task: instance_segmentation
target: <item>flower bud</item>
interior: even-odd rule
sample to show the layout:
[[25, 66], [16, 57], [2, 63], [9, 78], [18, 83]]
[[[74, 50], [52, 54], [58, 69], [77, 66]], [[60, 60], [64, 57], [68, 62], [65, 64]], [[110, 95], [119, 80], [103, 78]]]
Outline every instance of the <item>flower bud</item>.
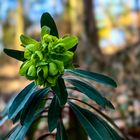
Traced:
[[57, 53], [64, 53], [66, 50], [63, 43], [61, 43], [57, 44], [57, 45], [53, 47], [53, 51]]
[[47, 79], [47, 81], [52, 85], [50, 86], [55, 86], [56, 85], [57, 77], [58, 76], [53, 77], [49, 76]]
[[48, 64], [48, 62], [41, 60], [43, 61], [40, 61], [36, 63], [36, 67], [43, 66], [49, 65]]
[[20, 68], [19, 73], [20, 75], [25, 76], [27, 72], [27, 71], [32, 64], [32, 62], [31, 61], [27, 61], [23, 63]]
[[25, 50], [24, 54], [24, 58], [29, 59], [31, 58], [32, 54], [32, 52], [31, 51], [27, 49], [28, 50]]
[[47, 34], [43, 36], [43, 41], [46, 43], [53, 41], [52, 40], [51, 36], [48, 34]]
[[43, 53], [42, 55], [41, 51], [36, 51], [35, 53], [39, 58], [41, 61], [43, 58]]
[[33, 53], [31, 57], [31, 60], [35, 62], [35, 61], [39, 61], [39, 60], [43, 59], [43, 55], [35, 53]]
[[48, 66], [42, 66], [43, 74], [44, 79], [46, 79], [48, 76]]
[[37, 70], [37, 74], [38, 78], [43, 78], [43, 71], [40, 66], [39, 68], [38, 66]]
[[40, 78], [46, 79], [48, 76], [48, 66], [40, 66], [42, 67], [38, 67], [37, 72], [37, 76]]
[[68, 51], [63, 55], [63, 59], [64, 65], [65, 66], [70, 63], [71, 63], [71, 62], [73, 58], [74, 53], [69, 51]]
[[24, 58], [28, 60], [29, 61], [24, 62], [20, 68], [20, 69], [19, 73], [22, 75], [27, 77], [27, 79], [31, 80], [35, 80], [35, 83], [38, 85], [43, 85], [44, 87], [51, 86], [55, 86], [56, 83], [59, 76], [62, 76], [64, 73], [64, 69], [67, 68], [73, 69], [74, 68], [72, 62], [74, 54], [71, 50], [78, 42], [77, 37], [73, 36], [67, 36], [62, 38], [58, 38], [55, 36], [48, 34], [50, 33], [50, 29], [46, 26], [43, 26], [41, 32], [41, 41], [39, 42], [34, 40], [30, 38], [25, 36], [21, 36], [21, 39], [22, 43], [25, 47]]
[[37, 71], [34, 65], [31, 65], [28, 70], [27, 75], [28, 76], [32, 77], [34, 79], [37, 75]]
[[38, 85], [43, 85], [44, 84], [44, 80], [39, 78], [37, 79], [35, 79], [35, 84]]
[[30, 44], [26, 46], [26, 50], [27, 49], [31, 51], [35, 51], [35, 45], [34, 44]]
[[53, 61], [57, 66], [59, 73], [60, 74], [64, 74], [64, 65], [62, 61], [57, 60], [53, 60]]
[[58, 69], [56, 64], [52, 62], [50, 63], [49, 64], [49, 74], [50, 76], [54, 76], [58, 74]]
[[44, 49], [46, 49], [47, 45], [44, 41], [42, 41], [42, 45]]

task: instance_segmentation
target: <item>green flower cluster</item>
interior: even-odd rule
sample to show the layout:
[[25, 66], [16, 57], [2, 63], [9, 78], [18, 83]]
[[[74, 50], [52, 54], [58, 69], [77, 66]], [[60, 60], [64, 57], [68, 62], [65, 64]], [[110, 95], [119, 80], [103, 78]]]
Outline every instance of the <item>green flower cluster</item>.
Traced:
[[43, 85], [44, 87], [51, 86], [55, 86], [57, 80], [59, 76], [64, 74], [64, 69], [70, 69], [74, 68], [73, 65], [72, 61], [73, 59], [74, 53], [71, 51], [70, 50], [77, 45], [78, 41], [77, 37], [73, 36], [65, 36], [62, 38], [58, 38], [54, 36], [50, 35], [50, 28], [46, 27], [48, 26], [43, 26], [41, 30], [41, 41], [39, 41], [39, 42], [29, 37], [30, 36], [21, 35], [20, 39], [23, 47], [25, 47], [24, 57], [26, 60], [21, 66], [19, 71], [20, 75], [25, 76], [27, 79], [35, 81], [36, 85]]

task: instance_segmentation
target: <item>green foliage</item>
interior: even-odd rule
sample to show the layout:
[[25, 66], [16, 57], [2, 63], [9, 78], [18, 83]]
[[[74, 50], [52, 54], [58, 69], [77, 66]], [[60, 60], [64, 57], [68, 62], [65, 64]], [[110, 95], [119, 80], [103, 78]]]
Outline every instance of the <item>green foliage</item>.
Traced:
[[50, 28], [51, 29], [50, 34], [54, 36], [59, 37], [56, 25], [53, 19], [49, 13], [44, 13], [41, 17], [41, 22], [40, 20], [41, 26], [41, 27], [46, 26]]
[[101, 95], [102, 94], [91, 85], [89, 84], [91, 83], [81, 81], [81, 80], [74, 79], [70, 78], [66, 78], [67, 81], [70, 82], [73, 86], [74, 84], [75, 90], [79, 89], [77, 90], [83, 93], [89, 97], [89, 98], [93, 100], [102, 107], [105, 108], [106, 106], [111, 108], [114, 109], [113, 105], [109, 102], [111, 101], [109, 101]]
[[71, 102], [69, 102], [70, 106], [79, 120], [82, 125], [87, 133], [90, 137], [93, 140], [97, 139], [98, 140], [120, 140], [122, 139], [108, 124], [102, 119], [98, 116], [91, 112], [78, 106]]
[[30, 37], [26, 35], [25, 37], [25, 35], [21, 35], [20, 38], [20, 39], [22, 43], [23, 48], [24, 47], [30, 44], [37, 44], [38, 42]]
[[50, 132], [52, 132], [57, 126], [58, 121], [61, 116], [61, 111], [62, 107], [61, 109], [58, 99], [59, 98], [55, 95], [50, 105], [48, 113], [48, 127]]
[[33, 93], [34, 92], [36, 87], [34, 83], [33, 82], [30, 84], [21, 91], [15, 98], [9, 109], [8, 115], [9, 119], [13, 119], [16, 115], [17, 117], [17, 115], [22, 109], [25, 105], [27, 101]]
[[[71, 49], [78, 43], [78, 41], [77, 37], [73, 36], [66, 36], [62, 38], [56, 38], [58, 37], [52, 35], [53, 32], [50, 32], [54, 29], [50, 28], [50, 26], [47, 26], [43, 25], [41, 29], [41, 41], [39, 42], [25, 35], [21, 35], [20, 38], [23, 47], [25, 47], [24, 57], [24, 61], [20, 68], [19, 73], [21, 76], [25, 76], [26, 78], [30, 80], [34, 80], [36, 85], [43, 85], [44, 87], [55, 86], [57, 82], [57, 80], [59, 76], [64, 74], [64, 69], [69, 68], [73, 68], [72, 59], [73, 61], [74, 52], [68, 51]], [[41, 21], [45, 18], [46, 18], [46, 14], [42, 17]]]
[[58, 121], [57, 131], [56, 140], [67, 140], [68, 139], [67, 136], [63, 123], [62, 124], [61, 120]]
[[24, 57], [24, 52], [22, 51], [9, 49], [5, 48], [4, 51], [5, 53], [11, 57], [12, 57], [20, 61], [25, 61], [26, 59]]
[[[91, 80], [114, 87], [118, 87], [115, 81], [109, 77], [101, 74], [96, 73], [78, 69], [74, 69], [72, 62], [75, 49], [77, 48], [78, 39], [74, 36], [65, 36], [62, 38], [58, 38], [58, 32], [54, 21], [52, 17], [48, 13], [44, 13], [41, 18], [41, 41], [39, 42], [25, 35], [21, 35], [20, 40], [21, 38], [22, 45], [25, 49], [25, 52], [14, 50], [8, 49], [4, 49], [4, 52], [8, 55], [18, 60], [23, 61], [19, 71], [20, 75], [26, 76], [27, 79], [35, 81], [35, 83], [33, 82], [26, 87], [14, 98], [0, 115], [4, 119], [0, 123], [1, 125], [8, 119], [12, 120], [14, 124], [18, 124], [6, 135], [4, 139], [8, 138], [10, 140], [23, 140], [29, 130], [33, 124], [36, 120], [41, 118], [43, 113], [47, 110], [45, 105], [48, 100], [52, 100], [49, 106], [48, 115], [48, 130], [51, 134], [54, 129], [57, 129], [56, 140], [67, 140], [68, 138], [64, 127], [62, 113], [66, 103], [68, 103], [73, 112], [81, 124], [87, 135], [93, 140], [122, 140], [124, 139], [110, 118], [103, 114], [101, 111], [90, 105], [81, 101], [80, 102], [89, 106], [96, 111], [93, 113], [86, 109], [84, 109], [70, 101], [74, 98], [68, 98], [69, 90], [73, 91], [77, 91], [88, 96], [92, 100], [96, 102], [99, 106], [103, 108], [108, 107], [114, 109], [114, 108], [110, 101], [105, 98], [95, 87], [85, 80]], [[71, 74], [76, 76], [76, 78], [70, 77], [65, 76], [64, 73]], [[48, 96], [53, 93], [53, 99]], [[45, 88], [37, 86], [38, 85], [43, 85]], [[69, 82], [73, 86], [69, 87]], [[48, 136], [48, 133], [42, 137]]]
[[65, 85], [64, 80], [61, 78], [59, 78], [55, 87], [52, 87], [53, 90], [57, 96], [59, 100], [60, 105], [63, 106], [65, 105], [67, 101], [68, 95]]
[[81, 77], [91, 80], [101, 83], [112, 86], [113, 87], [117, 87], [117, 83], [111, 78], [105, 75], [99, 74], [100, 73], [91, 72], [84, 70], [79, 69], [71, 70], [67, 69], [69, 70], [64, 70], [67, 72]]
[[30, 98], [30, 102], [27, 102], [22, 110], [20, 117], [20, 123], [23, 125], [30, 123], [28, 122], [33, 122], [38, 116], [43, 111], [45, 103], [45, 100], [42, 100], [45, 98], [49, 91], [49, 89], [43, 88], [45, 89], [41, 89], [35, 92], [34, 92]]

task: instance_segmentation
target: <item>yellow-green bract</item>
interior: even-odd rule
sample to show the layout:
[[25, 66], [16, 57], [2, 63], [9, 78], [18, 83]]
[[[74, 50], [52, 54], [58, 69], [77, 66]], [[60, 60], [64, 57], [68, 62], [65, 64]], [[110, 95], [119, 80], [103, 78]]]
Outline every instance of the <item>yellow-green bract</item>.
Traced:
[[34, 80], [37, 85], [43, 85], [44, 87], [51, 86], [55, 86], [57, 80], [59, 76], [64, 74], [64, 69], [73, 69], [74, 67], [72, 62], [73, 60], [74, 52], [70, 51], [70, 50], [78, 44], [78, 40], [76, 36], [70, 36], [68, 35], [61, 38], [58, 38], [55, 36], [50, 35], [50, 28], [44, 25], [41, 29], [41, 41], [37, 41], [28, 36], [24, 35], [20, 35], [20, 39], [23, 47], [25, 47], [24, 57], [26, 60], [21, 66], [19, 71], [20, 75], [24, 76], [28, 79], [30, 80]]

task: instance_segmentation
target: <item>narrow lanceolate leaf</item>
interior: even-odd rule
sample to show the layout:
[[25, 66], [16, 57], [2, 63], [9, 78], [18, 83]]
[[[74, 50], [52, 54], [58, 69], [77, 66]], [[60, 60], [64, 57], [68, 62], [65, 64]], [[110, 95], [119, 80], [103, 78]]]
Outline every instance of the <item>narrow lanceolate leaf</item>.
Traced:
[[[104, 122], [108, 122], [106, 123], [110, 125], [108, 126], [112, 126], [110, 127], [115, 129], [113, 130], [118, 133], [121, 137], [124, 137], [125, 140], [129, 140], [128, 139], [125, 135], [123, 135], [123, 132], [122, 134], [118, 127], [113, 121], [112, 119], [107, 116], [107, 115], [103, 113], [99, 110], [93, 106], [92, 107], [89, 103], [88, 105], [87, 103], [82, 101], [83, 105], [84, 104], [88, 106], [93, 109], [98, 116], [102, 119], [106, 121]], [[68, 89], [72, 89], [74, 87], [70, 88], [72, 87], [68, 88]], [[79, 101], [80, 102], [81, 104], [81, 101]], [[74, 98], [73, 100], [75, 100]]]
[[18, 122], [19, 122], [22, 110], [20, 111], [19, 112], [12, 120], [13, 124], [17, 123]]
[[59, 120], [57, 128], [56, 140], [68, 140], [66, 132], [63, 124], [61, 120], [60, 122]]
[[117, 87], [117, 85], [115, 81], [111, 78], [105, 75], [99, 74], [100, 73], [91, 72], [84, 70], [78, 69], [74, 69], [76, 70], [65, 70], [65, 71], [78, 76], [92, 80], [103, 84], [109, 85], [113, 87]]
[[67, 101], [68, 94], [67, 91], [64, 81], [61, 77], [59, 78], [58, 79], [57, 83], [55, 87], [52, 87], [53, 90], [57, 96], [59, 100], [60, 105], [63, 106], [64, 106]]
[[8, 139], [9, 140], [24, 140], [26, 134], [31, 125], [30, 121], [29, 123], [23, 126], [22, 125], [18, 125], [10, 135]]
[[20, 125], [18, 125], [14, 127], [8, 134], [5, 138], [8, 138], [8, 140], [15, 140], [16, 135], [18, 135], [18, 133], [20, 130], [22, 126]]
[[52, 132], [57, 126], [57, 124], [61, 114], [61, 108], [59, 104], [58, 97], [55, 95], [53, 99], [49, 108], [48, 115], [48, 127], [50, 132]]
[[0, 121], [0, 126], [1, 126], [8, 120], [8, 116], [3, 117]]
[[11, 136], [13, 132], [14, 134], [14, 132], [19, 126], [19, 124], [17, 125], [8, 132], [2, 139], [3, 140], [4, 140], [10, 137], [10, 134]]
[[30, 37], [26, 35], [21, 35], [20, 38], [20, 40], [22, 44], [23, 47], [24, 45], [24, 47], [30, 44], [37, 44], [38, 42]]
[[92, 85], [88, 83], [77, 79], [67, 78], [65, 79], [69, 82], [73, 85], [74, 85], [76, 90], [81, 92], [88, 96], [89, 98], [93, 100], [99, 105], [104, 108], [106, 107], [106, 106], [111, 108], [114, 109], [114, 108], [110, 101], [109, 101], [104, 97], [103, 97], [99, 91], [95, 89]]
[[[103, 138], [105, 140], [116, 140], [113, 136], [112, 138], [113, 134], [112, 136], [109, 130], [108, 132], [108, 128], [107, 130], [108, 126], [110, 129], [110, 126], [108, 124], [107, 125], [105, 121], [100, 118], [96, 115], [87, 110], [80, 108], [79, 109], [87, 119], [88, 119], [98, 132]], [[107, 127], [107, 129], [104, 125], [105, 123]]]
[[7, 116], [9, 111], [9, 109], [12, 103], [15, 98], [15, 96], [11, 98], [8, 102], [6, 106], [2, 112], [0, 112], [0, 116], [1, 118]]
[[24, 51], [22, 51], [10, 49], [5, 48], [4, 51], [7, 55], [20, 61], [25, 61], [26, 59], [24, 57]]
[[22, 109], [30, 97], [33, 93], [35, 91], [36, 87], [33, 81], [31, 84], [30, 84], [21, 91], [15, 98], [11, 106], [10, 106], [8, 115], [9, 119], [13, 119]]
[[25, 105], [25, 106], [20, 114], [20, 117], [21, 125], [19, 125], [6, 137], [10, 137], [9, 138], [8, 140], [24, 140], [26, 134], [32, 124], [35, 120], [39, 116], [43, 109], [45, 104], [44, 104], [45, 102], [44, 97], [46, 97], [46, 93], [47, 94], [49, 90], [47, 89], [41, 89], [33, 93], [31, 97], [30, 98], [30, 102], [27, 102]]
[[33, 122], [40, 114], [43, 111], [45, 104], [46, 101], [44, 99], [48, 93], [50, 89], [48, 88], [43, 88], [45, 89], [41, 89], [33, 93], [30, 98], [30, 102], [27, 102], [21, 113], [20, 120], [21, 124], [24, 125], [28, 124], [29, 122]]
[[24, 138], [31, 124], [29, 121], [29, 124], [25, 126], [23, 126], [19, 124], [12, 129], [7, 135], [8, 136], [5, 136], [4, 140], [8, 138], [8, 140], [24, 140]]
[[109, 125], [102, 119], [98, 116], [87, 110], [82, 108], [71, 102], [69, 102], [69, 104], [71, 108], [77, 117], [78, 121], [79, 120], [86, 132], [89, 136], [91, 139], [92, 140], [123, 140], [123, 138], [117, 134], [117, 132]]
[[50, 28], [51, 29], [50, 34], [54, 36], [59, 37], [56, 25], [53, 19], [49, 13], [44, 13], [41, 17], [41, 22], [40, 20], [41, 24], [41, 27], [46, 26]]
[[86, 117], [87, 116], [84, 116], [82, 112], [79, 110], [78, 106], [74, 105], [73, 103], [69, 102], [69, 104], [71, 108], [77, 117], [77, 119], [78, 119], [85, 130], [87, 134], [88, 134], [91, 139], [92, 140], [103, 140], [102, 136], [101, 136], [95, 128], [91, 123]]

